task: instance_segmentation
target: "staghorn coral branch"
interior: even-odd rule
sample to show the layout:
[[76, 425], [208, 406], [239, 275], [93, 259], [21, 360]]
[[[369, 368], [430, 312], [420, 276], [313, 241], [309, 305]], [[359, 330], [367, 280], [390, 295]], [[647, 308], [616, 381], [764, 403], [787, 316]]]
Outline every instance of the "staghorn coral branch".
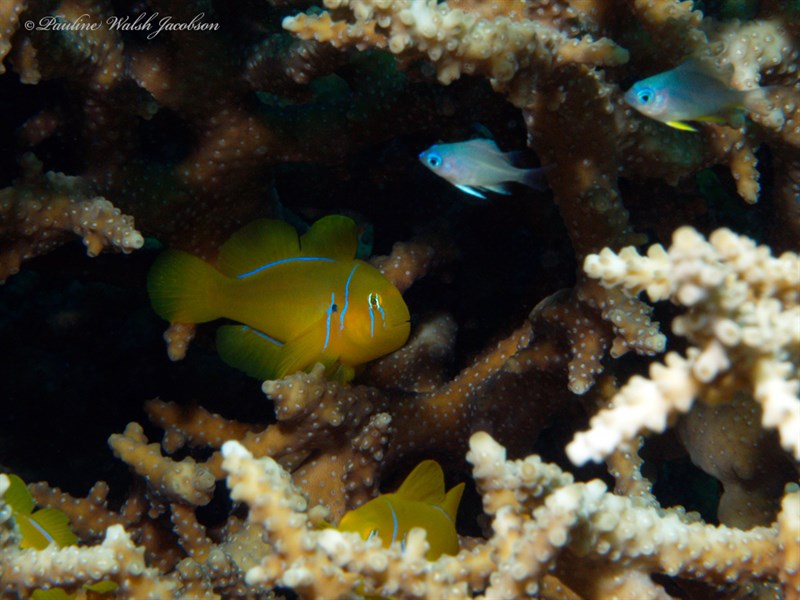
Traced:
[[214, 484], [214, 476], [204, 465], [198, 465], [193, 458], [188, 457], [181, 461], [176, 461], [162, 455], [157, 444], [148, 444], [142, 428], [137, 423], [130, 423], [122, 434], [112, 434], [109, 439], [109, 444], [117, 457], [127, 463], [140, 474], [147, 477], [149, 486], [162, 496], [195, 506], [207, 504], [211, 500]]
[[[682, 521], [679, 513], [659, 509], [636, 500], [607, 493], [603, 482], [574, 483], [571, 476], [533, 456], [517, 461], [507, 461], [504, 448], [483, 432], [471, 436], [469, 457], [486, 512], [492, 517], [492, 537], [455, 557], [444, 556], [432, 562], [422, 560], [426, 545], [423, 531], [416, 529], [409, 534], [404, 552], [399, 552], [399, 543], [383, 549], [377, 543], [331, 529], [314, 530], [305, 499], [278, 464], [269, 458], [256, 459], [236, 441], [226, 442], [222, 451], [232, 497], [249, 505], [249, 521], [258, 524], [275, 550], [247, 573], [247, 582], [290, 586], [303, 597], [340, 598], [360, 586], [366, 592], [390, 593], [397, 598], [434, 597], [517, 597], [537, 594], [549, 570], [556, 568], [567, 586], [592, 594], [632, 593], [640, 597], [664, 596], [664, 591], [649, 578], [649, 573], [660, 572], [691, 578], [706, 577], [724, 582], [746, 564], [749, 578], [781, 581], [790, 593], [800, 592], [795, 547], [785, 543], [800, 536], [800, 520], [792, 513], [800, 500], [798, 492], [785, 495], [779, 520], [772, 526], [743, 531]], [[590, 582], [582, 579], [580, 573], [566, 571], [561, 561], [575, 554], [598, 567], [612, 559], [617, 567], [593, 570], [599, 577]]]
[[22, 550], [10, 543], [17, 535], [9, 522], [10, 510], [1, 499], [9, 484], [9, 478], [4, 474], [0, 474], [0, 565], [0, 593], [28, 597], [33, 590], [55, 586], [70, 590], [78, 589], [84, 583], [95, 583], [102, 580], [115, 582], [125, 597], [140, 600], [153, 597], [174, 598], [178, 583], [161, 575], [157, 570], [147, 566], [144, 559], [144, 549], [136, 546], [121, 524], [113, 524], [106, 529], [104, 539], [100, 545], [84, 548], [70, 546], [60, 549], [54, 544], [43, 550], [26, 549]]
[[644, 257], [631, 247], [616, 253], [608, 249], [587, 257], [584, 266], [587, 273], [609, 287], [622, 287], [635, 293], [646, 291], [652, 300], [670, 299], [688, 310], [673, 321], [673, 330], [693, 344], [683, 357], [671, 351], [663, 364], [651, 364], [649, 379], [634, 375], [612, 400], [611, 406], [592, 418], [589, 431], [578, 434], [566, 450], [576, 465], [607, 456], [623, 441], [631, 441], [641, 430], [664, 431], [672, 414], [689, 412], [696, 398], [714, 403], [712, 394], [722, 375], [735, 367], [750, 379], [752, 396], [763, 408], [762, 424], [766, 427], [779, 427], [782, 446], [800, 460], [800, 403], [797, 364], [800, 357], [800, 256], [789, 252], [774, 258], [767, 249], [726, 229], [716, 230], [707, 241], [689, 226], [675, 231], [672, 245], [667, 252], [659, 245], [651, 246]]
[[[34, 149], [48, 167], [29, 169], [0, 194], [8, 203], [0, 213], [4, 274], [78, 234], [94, 254], [109, 246], [128, 252], [142, 244], [141, 232], [211, 259], [232, 230], [277, 208], [273, 177], [285, 185], [298, 163], [333, 165], [348, 198], [340, 205], [320, 200], [334, 189], [312, 186], [311, 212], [323, 205], [364, 211], [382, 229], [399, 232], [452, 229], [447, 240], [418, 235], [375, 262], [403, 290], [424, 274], [432, 287], [409, 292], [415, 336], [405, 349], [365, 369], [357, 386], [337, 386], [314, 371], [264, 385], [274, 425], [240, 423], [204, 410], [152, 403], [147, 412], [165, 432], [164, 455], [133, 426], [113, 442], [139, 482], [118, 515], [106, 506], [106, 486], [96, 486], [84, 501], [37, 487], [37, 501], [69, 512], [84, 542], [99, 545], [72, 550], [91, 562], [108, 554], [99, 540], [116, 539], [139, 579], [118, 571], [123, 596], [265, 597], [278, 579], [308, 595], [375, 593], [403, 597], [665, 597], [662, 580], [725, 597], [763, 591], [798, 597], [798, 494], [780, 492], [797, 471], [776, 440], [798, 453], [797, 298], [796, 259], [783, 263], [735, 235], [707, 243], [689, 235], [681, 265], [658, 244], [646, 256], [621, 248], [667, 237], [678, 225], [744, 222], [777, 248], [794, 248], [800, 236], [797, 199], [800, 179], [800, 93], [797, 88], [799, 15], [787, 2], [760, 1], [749, 20], [727, 19], [678, 0], [334, 0], [285, 21], [292, 34], [279, 27], [288, 7], [308, 10], [309, 2], [244, 3], [235, 10], [200, 2], [114, 2], [113, 10], [156, 11], [182, 19], [204, 10], [223, 23], [224, 35], [167, 31], [155, 41], [113, 32], [28, 32], [20, 23], [52, 12], [54, 2], [0, 2], [0, 58], [12, 89], [34, 90], [38, 117], [4, 112], [8, 132], [17, 127], [21, 148]], [[627, 378], [640, 361], [616, 360], [629, 350], [648, 357], [663, 350], [666, 342], [640, 292], [684, 305], [680, 316], [660, 312], [691, 349], [678, 348], [607, 396], [616, 399], [592, 421], [588, 454], [607, 457], [618, 488], [612, 495], [598, 481], [575, 483], [571, 475], [535, 456], [514, 462], [484, 434], [471, 438], [470, 457], [492, 530], [432, 565], [419, 560], [426, 542], [415, 532], [406, 551], [372, 547], [353, 536], [317, 531], [324, 503], [333, 518], [373, 496], [409, 462], [434, 455], [459, 472], [470, 433], [486, 430], [516, 456], [528, 455], [545, 426], [569, 436], [579, 420], [575, 393], [589, 393], [600, 371]], [[520, 144], [522, 128], [543, 164], [572, 253], [546, 248], [562, 225], [547, 221], [550, 195], [520, 191], [485, 208], [421, 209], [421, 201], [452, 205], [448, 191], [418, 177], [411, 166], [420, 146], [439, 137], [460, 141], [472, 120], [486, 122], [504, 149]], [[540, 282], [523, 282], [525, 298], [471, 346], [476, 316], [427, 305], [436, 291], [481, 274], [480, 264], [463, 253], [472, 243], [496, 261], [478, 226], [465, 243], [458, 213], [489, 223], [505, 211], [542, 244], [523, 261]], [[764, 86], [763, 97], [740, 125], [702, 124], [698, 134], [675, 131], [636, 113], [622, 101], [623, 88], [692, 56], [700, 55], [741, 91]], [[683, 511], [659, 509], [634, 451], [644, 429], [663, 430], [688, 409], [675, 430], [695, 463], [724, 486], [717, 514], [726, 527], [713, 528]], [[221, 490], [212, 479], [224, 476], [217, 447], [232, 437], [256, 457], [271, 456], [275, 488], [252, 500], [260, 518], [270, 511], [289, 520], [243, 519], [244, 510], [195, 509]], [[746, 202], [722, 208], [697, 189], [695, 174], [708, 167]], [[38, 558], [70, 553], [24, 554], [8, 521], [2, 526], [0, 564], [44, 567]], [[574, 257], [601, 256], [610, 289], [580, 269], [574, 278], [559, 276]], [[72, 0], [55, 4], [73, 21], [84, 12], [101, 20], [111, 13], [110, 1]], [[166, 334], [171, 359], [183, 358], [196, 327], [177, 323]], [[54, 567], [30, 576], [35, 585], [80, 584]], [[31, 595], [31, 588], [2, 572], [0, 594]], [[280, 198], [287, 211], [305, 211], [300, 193]], [[376, 182], [361, 205], [351, 191], [365, 181]], [[246, 476], [261, 486], [262, 465], [243, 455], [257, 470]], [[312, 510], [289, 506], [302, 489]], [[786, 275], [763, 277], [781, 263]], [[548, 296], [528, 321], [522, 316]]]
[[303, 39], [315, 39], [340, 48], [376, 47], [388, 50], [405, 61], [425, 57], [435, 65], [439, 81], [447, 85], [463, 74], [485, 74], [496, 89], [504, 89], [521, 69], [533, 69], [545, 72], [561, 62], [615, 65], [625, 63], [628, 53], [610, 40], [571, 39], [554, 27], [535, 20], [511, 19], [503, 12], [481, 14], [450, 7], [447, 3], [438, 4], [435, 0], [392, 0], [387, 2], [366, 0], [347, 2], [328, 0], [325, 4], [328, 9], [350, 8], [356, 18], [354, 23], [335, 20], [326, 12], [318, 16], [303, 14], [285, 19], [283, 26]]
[[124, 214], [109, 201], [92, 193], [90, 186], [80, 178], [52, 172], [41, 173], [42, 164], [29, 153], [23, 160], [24, 177], [14, 186], [0, 190], [0, 233], [4, 237], [0, 243], [0, 282], [18, 271], [23, 261], [51, 250], [66, 242], [74, 235], [81, 237], [90, 257], [97, 256], [104, 248], [111, 247], [127, 253], [142, 247], [145, 242], [140, 232], [134, 228], [133, 218]]

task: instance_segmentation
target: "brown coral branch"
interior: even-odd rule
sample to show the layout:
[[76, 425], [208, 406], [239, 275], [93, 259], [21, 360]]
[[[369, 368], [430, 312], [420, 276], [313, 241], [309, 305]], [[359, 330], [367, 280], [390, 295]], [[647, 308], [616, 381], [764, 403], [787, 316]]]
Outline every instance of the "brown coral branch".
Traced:
[[104, 248], [112, 247], [127, 253], [142, 247], [145, 239], [134, 227], [133, 218], [124, 214], [107, 200], [93, 194], [89, 185], [82, 179], [52, 172], [41, 174], [41, 163], [29, 154], [23, 160], [24, 177], [13, 186], [0, 191], [0, 233], [4, 237], [0, 247], [0, 282], [19, 270], [22, 261], [47, 252], [66, 242], [74, 235], [82, 237], [88, 256], [97, 256]]
[[112, 434], [109, 439], [109, 444], [117, 457], [128, 464], [140, 475], [146, 477], [150, 488], [163, 497], [192, 505], [205, 505], [210, 501], [214, 486], [214, 476], [206, 467], [199, 465], [190, 456], [178, 462], [162, 455], [156, 442], [149, 445], [141, 427], [135, 423], [130, 423], [122, 434]]

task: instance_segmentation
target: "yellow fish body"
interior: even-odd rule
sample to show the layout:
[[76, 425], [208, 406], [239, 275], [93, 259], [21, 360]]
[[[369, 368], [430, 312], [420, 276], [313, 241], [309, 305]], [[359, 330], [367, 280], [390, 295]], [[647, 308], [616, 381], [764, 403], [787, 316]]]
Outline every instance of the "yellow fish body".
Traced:
[[[3, 496], [3, 500], [11, 509], [13, 518], [21, 535], [20, 548], [25, 549], [43, 550], [53, 543], [59, 548], [77, 544], [78, 539], [69, 526], [69, 519], [65, 513], [53, 508], [41, 508], [34, 511], [36, 504], [26, 485], [21, 478], [13, 474], [7, 474], [10, 484]], [[32, 592], [32, 600], [69, 600], [75, 598], [77, 594], [69, 594], [61, 588], [56, 587], [45, 590], [37, 589]], [[101, 594], [114, 593], [118, 586], [110, 581], [104, 580], [93, 584], [85, 584], [82, 588]]]
[[352, 379], [355, 367], [400, 348], [406, 341], [410, 332], [409, 311], [399, 291], [371, 265], [355, 258], [358, 242], [356, 224], [347, 217], [332, 215], [319, 220], [299, 239], [294, 227], [280, 221], [262, 219], [249, 224], [234, 234], [221, 248], [215, 267], [185, 252], [168, 250], [157, 259], [148, 276], [148, 290], [154, 310], [169, 322], [200, 323], [226, 317], [241, 324], [221, 326], [217, 334], [217, 350], [227, 363], [261, 379], [276, 379], [321, 362], [339, 379], [345, 381]]
[[51, 543], [61, 547], [76, 544], [78, 539], [69, 527], [69, 519], [63, 512], [52, 508], [42, 508], [34, 511], [35, 502], [23, 481], [17, 475], [9, 474], [10, 484], [3, 497], [6, 504], [11, 508], [13, 516], [21, 535], [20, 547], [42, 550], [48, 547]]
[[459, 484], [445, 493], [444, 477], [440, 465], [431, 459], [418, 464], [396, 492], [384, 494], [345, 514], [336, 529], [358, 533], [365, 539], [378, 535], [386, 548], [394, 541], [403, 542], [408, 532], [416, 526], [425, 529], [429, 548], [425, 558], [433, 561], [442, 554], [456, 555], [459, 549], [459, 544], [455, 524], [458, 507], [463, 492], [464, 484]]

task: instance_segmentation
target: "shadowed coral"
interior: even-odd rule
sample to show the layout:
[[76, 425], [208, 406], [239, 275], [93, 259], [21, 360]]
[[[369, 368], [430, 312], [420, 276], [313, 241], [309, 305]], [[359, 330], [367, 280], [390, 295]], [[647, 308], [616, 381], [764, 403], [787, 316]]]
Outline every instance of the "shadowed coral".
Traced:
[[[279, 583], [307, 596], [327, 597], [357, 591], [403, 597], [668, 597], [800, 596], [800, 502], [796, 488], [798, 445], [797, 254], [775, 255], [800, 241], [800, 98], [797, 81], [800, 14], [789, 2], [754, 2], [747, 22], [724, 18], [723, 3], [667, 0], [326, 0], [323, 10], [290, 0], [250, 3], [64, 1], [0, 2], [0, 67], [15, 93], [36, 92], [3, 115], [18, 145], [8, 144], [9, 163], [23, 156], [21, 177], [7, 164], [8, 187], [0, 192], [0, 279], [77, 234], [94, 254], [109, 246], [127, 252], [142, 246], [143, 235], [212, 259], [231, 232], [254, 218], [278, 214], [298, 222], [329, 212], [362, 211], [391, 254], [371, 261], [404, 292], [412, 313], [412, 337], [404, 348], [365, 367], [351, 387], [326, 381], [320, 368], [263, 384], [261, 404], [239, 413], [237, 392], [227, 390], [205, 408], [180, 403], [197, 390], [185, 373], [144, 410], [164, 434], [160, 450], [135, 422], [109, 441], [135, 481], [128, 493], [100, 482], [81, 498], [43, 483], [31, 487], [38, 502], [68, 513], [83, 546], [65, 551], [22, 552], [9, 519], [0, 524], [0, 592], [24, 596], [37, 587], [113, 579], [127, 597], [267, 597]], [[464, 474], [467, 450], [484, 515], [463, 515], [460, 528], [485, 535], [462, 539], [461, 555], [427, 563], [420, 532], [410, 534], [405, 552], [312, 526], [371, 500], [421, 458], [437, 458], [452, 478]], [[547, 170], [550, 193], [519, 192], [480, 208], [455, 205], [451, 195], [414, 171], [416, 153], [439, 137], [460, 142], [476, 120], [487, 124], [504, 149], [527, 143]], [[627, 107], [622, 94], [631, 83], [672, 68], [694, 55], [712, 64], [734, 89], [765, 88], [761, 106], [737, 128], [711, 122], [695, 134], [671, 130]], [[27, 30], [54, 9], [67, 20], [158, 12], [186, 22], [199, 12], [222, 23], [222, 32], [165, 31], [154, 39], [132, 32]], [[651, 478], [668, 460], [657, 453], [683, 453], [724, 488], [712, 501], [722, 527], [667, 502]], [[589, 419], [569, 450], [576, 460], [603, 459], [615, 483], [613, 494], [589, 469], [567, 473], [563, 446]], [[170, 359], [184, 359], [196, 328], [178, 322], [165, 333]], [[641, 255], [632, 247], [664, 240], [676, 231], [674, 248]], [[716, 178], [715, 195], [701, 189], [698, 173]], [[234, 500], [248, 505], [231, 507], [221, 482], [227, 475]], [[674, 436], [640, 436], [675, 425]]]
[[[562, 22], [548, 23], [527, 17], [526, 7], [517, 4], [515, 12], [507, 12], [508, 6], [494, 3], [478, 15], [455, 5], [403, 0], [381, 2], [363, 1], [326, 3], [329, 9], [352, 11], [352, 21], [334, 20], [326, 13], [288, 18], [283, 26], [301, 37], [312, 37], [338, 47], [386, 47], [403, 61], [425, 57], [435, 65], [440, 82], [449, 83], [463, 72], [487, 74], [495, 87], [524, 110], [532, 144], [546, 163], [556, 165], [548, 177], [579, 258], [613, 238], [612, 247], [635, 241], [617, 186], [618, 171], [634, 176], [669, 170], [687, 173], [703, 165], [726, 162], [730, 165], [740, 193], [746, 201], [755, 202], [759, 190], [753, 137], [718, 126], [709, 126], [705, 146], [697, 144], [702, 140], [664, 131], [620, 106], [619, 89], [598, 70], [589, 68], [626, 63], [629, 55], [608, 40], [576, 39], [576, 32]], [[713, 54], [722, 66], [733, 68], [733, 86], [744, 90], [758, 85], [762, 71], [766, 77], [786, 86], [796, 82], [788, 75], [797, 58], [797, 49], [779, 21], [763, 20], [738, 28], [705, 22], [700, 11], [692, 10], [691, 4], [666, 2], [619, 3], [665, 46], [679, 53]], [[600, 360], [610, 347], [611, 335], [602, 321], [609, 320], [608, 310], [596, 311], [607, 303], [588, 292], [592, 284], [580, 280], [564, 311], [571, 313], [568, 321], [583, 324], [584, 333], [566, 323], [574, 353], [570, 367], [570, 390], [584, 393], [601, 370]], [[752, 131], [757, 137], [781, 145], [794, 137], [792, 126], [785, 123], [798, 98], [795, 88], [792, 102], [776, 103], [768, 119], [759, 121], [766, 129]], [[647, 355], [660, 351], [665, 347], [652, 328], [629, 346]], [[605, 14], [582, 13], [584, 32], [603, 31]], [[577, 340], [588, 338], [603, 340], [589, 356]], [[797, 144], [790, 140], [792, 163], [797, 164]], [[504, 37], [510, 42], [502, 48], [493, 40]], [[563, 54], [584, 46], [586, 53]], [[614, 356], [622, 354], [620, 345], [615, 344]], [[658, 141], [666, 137], [673, 150]], [[366, 39], [358, 36], [364, 31], [370, 32]], [[627, 147], [637, 151], [622, 155]], [[655, 143], [652, 155], [647, 148]]]
[[24, 175], [15, 186], [0, 190], [0, 231], [4, 235], [0, 247], [0, 282], [18, 271], [22, 261], [48, 252], [66, 242], [74, 235], [82, 237], [89, 256], [97, 256], [105, 247], [112, 247], [127, 253], [142, 247], [144, 243], [141, 233], [134, 228], [132, 217], [124, 214], [103, 197], [96, 196], [87, 182], [79, 178], [51, 172], [45, 174], [41, 172], [42, 164], [28, 154], [23, 161]]

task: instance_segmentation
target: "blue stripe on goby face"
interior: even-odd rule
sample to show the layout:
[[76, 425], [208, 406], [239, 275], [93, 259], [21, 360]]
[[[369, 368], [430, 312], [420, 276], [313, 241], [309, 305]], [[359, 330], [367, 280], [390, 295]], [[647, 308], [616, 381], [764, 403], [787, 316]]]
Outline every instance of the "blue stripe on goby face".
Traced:
[[393, 531], [391, 541], [392, 544], [396, 540], [399, 526], [397, 516], [393, 507], [391, 503], [388, 499], [384, 499], [389, 507], [390, 509], [393, 521]]
[[344, 305], [342, 311], [340, 315], [340, 331], [344, 329], [344, 322], [345, 316], [349, 306], [349, 288], [354, 274], [359, 265], [360, 264], [356, 264], [351, 271], [347, 279], [345, 289], [345, 300]]
[[370, 337], [374, 337], [374, 314], [372, 306], [370, 304], [369, 308], [370, 326]]
[[243, 279], [249, 277], [272, 267], [282, 264], [294, 262], [308, 262], [312, 261], [335, 262], [335, 260], [327, 257], [294, 257], [279, 260], [261, 266], [244, 274], [237, 275], [237, 279]]
[[327, 310], [326, 315], [326, 332], [325, 341], [323, 347], [323, 351], [327, 349], [330, 339], [330, 334], [332, 313], [336, 311], [335, 297], [335, 293], [332, 292], [331, 297], [331, 302]]
[[250, 331], [270, 342], [278, 346], [283, 346], [284, 344], [260, 331], [255, 329], [248, 326], [242, 326], [242, 331]]

